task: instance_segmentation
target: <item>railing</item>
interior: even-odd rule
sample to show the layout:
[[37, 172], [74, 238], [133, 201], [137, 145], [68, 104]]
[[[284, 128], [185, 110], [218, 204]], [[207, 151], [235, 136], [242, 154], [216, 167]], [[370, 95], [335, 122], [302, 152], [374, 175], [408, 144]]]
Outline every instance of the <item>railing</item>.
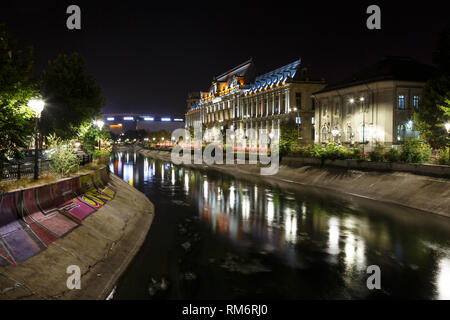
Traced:
[[[15, 163], [5, 164], [3, 168], [3, 174], [0, 178], [0, 180], [18, 180], [22, 178], [34, 177], [34, 162], [27, 161], [29, 162], [21, 162]], [[40, 159], [38, 164], [39, 168], [39, 174], [50, 172], [50, 160], [44, 160]], [[93, 161], [93, 157], [92, 153], [87, 155], [79, 155], [80, 161], [80, 165], [82, 166], [92, 162]]]

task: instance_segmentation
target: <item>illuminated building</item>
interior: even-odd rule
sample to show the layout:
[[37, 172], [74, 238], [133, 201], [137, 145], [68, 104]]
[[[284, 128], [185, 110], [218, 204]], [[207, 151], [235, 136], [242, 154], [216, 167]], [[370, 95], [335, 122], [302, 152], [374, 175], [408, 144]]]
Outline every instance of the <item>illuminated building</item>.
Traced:
[[314, 94], [316, 101], [315, 119], [316, 143], [336, 142], [346, 144], [365, 141], [367, 146], [364, 151], [370, 151], [377, 141], [388, 147], [398, 144], [411, 137], [417, 137], [418, 133], [414, 131], [413, 115], [414, 109], [419, 107], [422, 91], [426, 81], [433, 75], [434, 71], [432, 67], [422, 64], [407, 57], [388, 57], [375, 64], [353, 75], [350, 79], [328, 87]]
[[111, 132], [118, 134], [131, 130], [145, 130], [149, 132], [155, 131], [164, 130], [171, 132], [176, 129], [184, 127], [184, 119], [169, 116], [163, 117], [157, 117], [152, 115], [146, 114], [106, 114], [103, 116], [103, 120], [109, 127]]
[[200, 92], [198, 100], [193, 99], [196, 93], [191, 93], [188, 97], [188, 111], [186, 115], [186, 127], [192, 127], [198, 124], [202, 124], [205, 130], [204, 135], [206, 141], [214, 141], [219, 133], [225, 134], [227, 129], [237, 130], [237, 137], [245, 137], [250, 140], [250, 144], [256, 144], [259, 136], [249, 137], [249, 129], [255, 129], [257, 134], [261, 128], [270, 133], [278, 132], [283, 123], [298, 125], [299, 141], [304, 144], [311, 143], [314, 139], [314, 105], [312, 97], [313, 93], [324, 88], [325, 84], [323, 80], [313, 80], [308, 77], [306, 68], [302, 68], [299, 60], [267, 73], [255, 77], [253, 60], [249, 60], [215, 78], [207, 92]]

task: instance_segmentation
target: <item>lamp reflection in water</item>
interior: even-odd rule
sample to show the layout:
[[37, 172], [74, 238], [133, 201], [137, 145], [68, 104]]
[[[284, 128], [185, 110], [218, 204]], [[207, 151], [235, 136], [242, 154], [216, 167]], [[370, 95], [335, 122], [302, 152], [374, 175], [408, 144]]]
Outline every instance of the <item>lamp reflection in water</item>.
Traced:
[[275, 212], [274, 207], [274, 203], [272, 198], [271, 197], [267, 199], [267, 224], [270, 226], [272, 226], [274, 221], [274, 214]]
[[203, 184], [203, 194], [206, 201], [208, 197], [208, 182], [205, 180]]
[[339, 240], [340, 234], [339, 223], [339, 219], [336, 217], [331, 217], [328, 222], [329, 227], [328, 231], [329, 235], [328, 244], [329, 245], [328, 252], [333, 255], [335, 255], [339, 254]]
[[362, 270], [366, 267], [365, 264], [365, 244], [363, 240], [356, 238], [354, 234], [348, 231], [345, 242], [345, 261], [347, 270], [351, 270], [355, 268], [358, 270]]
[[144, 178], [144, 182], [148, 181], [150, 180], [150, 176], [148, 158], [145, 158], [144, 161], [143, 170]]
[[450, 258], [443, 258], [439, 261], [439, 265], [438, 267], [436, 283], [437, 293], [437, 299], [444, 300], [450, 300]]
[[235, 205], [235, 188], [236, 187], [232, 186], [229, 188], [230, 192], [229, 201], [229, 205], [230, 209], [233, 209]]
[[123, 180], [133, 186], [134, 185], [133, 176], [134, 171], [134, 167], [133, 163], [125, 163], [124, 165], [123, 176]]
[[297, 218], [295, 210], [294, 210], [290, 208], [285, 208], [285, 240], [288, 242], [295, 243], [297, 240]]
[[242, 216], [243, 220], [248, 220], [250, 216], [250, 201], [249, 196], [248, 194], [244, 194], [242, 197]]
[[189, 176], [187, 172], [185, 172], [184, 177], [184, 188], [187, 194], [189, 191]]

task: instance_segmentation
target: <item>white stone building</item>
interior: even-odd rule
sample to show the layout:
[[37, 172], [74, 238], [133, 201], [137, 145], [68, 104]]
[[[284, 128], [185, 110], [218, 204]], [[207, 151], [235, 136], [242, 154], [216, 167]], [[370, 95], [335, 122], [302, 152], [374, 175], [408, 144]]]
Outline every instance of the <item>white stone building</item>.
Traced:
[[422, 89], [426, 81], [434, 74], [434, 69], [427, 65], [422, 64], [407, 57], [388, 57], [354, 75], [349, 79], [338, 84], [329, 86], [313, 95], [316, 99], [315, 122], [315, 143], [321, 143], [336, 142], [344, 144], [359, 143], [365, 142], [367, 152], [371, 149], [377, 141], [388, 147], [400, 144], [410, 137], [417, 137], [418, 133], [413, 128], [413, 115], [414, 109], [419, 107], [421, 98]]

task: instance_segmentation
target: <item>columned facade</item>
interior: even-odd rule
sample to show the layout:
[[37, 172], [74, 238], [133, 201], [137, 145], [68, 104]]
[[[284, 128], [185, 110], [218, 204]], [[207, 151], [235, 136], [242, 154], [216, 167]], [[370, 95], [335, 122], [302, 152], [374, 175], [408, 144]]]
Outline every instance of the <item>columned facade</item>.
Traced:
[[[305, 145], [314, 141], [314, 121], [315, 113], [312, 93], [325, 88], [324, 81], [314, 81], [306, 77], [305, 70], [300, 68], [300, 59], [290, 64], [263, 75], [258, 76], [252, 79], [246, 75], [252, 64], [251, 60], [215, 78], [208, 92], [203, 92], [200, 98], [194, 106], [189, 107], [186, 117], [186, 126], [191, 127], [201, 119], [203, 126], [207, 129], [204, 135], [206, 142], [215, 141], [219, 133], [225, 134], [227, 129], [235, 130], [237, 139], [247, 139], [250, 146], [257, 148], [260, 130], [266, 130], [270, 134], [277, 135], [285, 123], [290, 123], [298, 126], [298, 142]], [[254, 136], [250, 136], [250, 129], [253, 129]]]

